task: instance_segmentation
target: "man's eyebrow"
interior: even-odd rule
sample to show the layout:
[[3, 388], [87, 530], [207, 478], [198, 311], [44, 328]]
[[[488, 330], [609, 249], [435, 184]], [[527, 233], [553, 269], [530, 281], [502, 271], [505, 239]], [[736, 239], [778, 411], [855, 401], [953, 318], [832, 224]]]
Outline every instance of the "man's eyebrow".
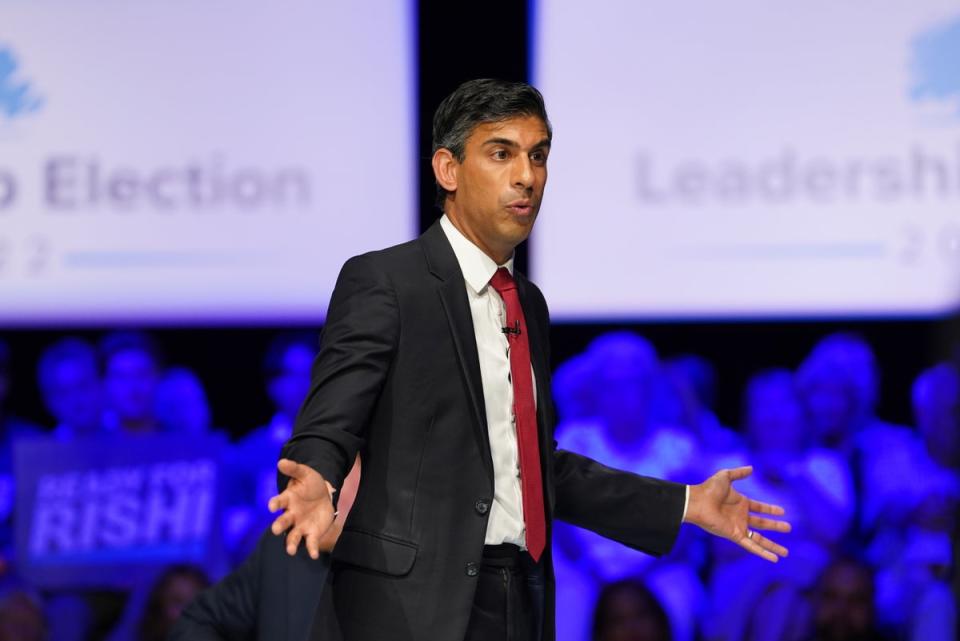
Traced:
[[519, 144], [515, 141], [505, 138], [501, 138], [495, 137], [484, 141], [483, 145], [499, 145], [511, 147], [519, 147]]
[[[515, 148], [519, 147], [519, 144], [513, 140], [505, 138], [494, 137], [484, 141], [483, 145], [500, 145]], [[550, 138], [544, 138], [533, 146], [532, 149], [549, 148], [551, 144]]]

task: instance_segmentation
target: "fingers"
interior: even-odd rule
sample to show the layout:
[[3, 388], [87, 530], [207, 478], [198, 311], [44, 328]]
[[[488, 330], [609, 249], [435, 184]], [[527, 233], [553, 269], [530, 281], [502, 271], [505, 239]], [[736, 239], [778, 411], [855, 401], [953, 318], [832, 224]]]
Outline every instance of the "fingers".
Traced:
[[779, 559], [788, 556], [788, 549], [778, 544], [757, 532], [753, 531], [752, 537], [744, 535], [738, 542], [739, 545], [750, 552], [768, 561], [776, 563]]
[[743, 466], [741, 467], [733, 468], [728, 470], [730, 480], [733, 481], [741, 480], [751, 475], [753, 470], [752, 466]]
[[271, 498], [268, 502], [268, 508], [270, 512], [276, 512], [282, 509], [288, 509], [289, 505], [289, 496], [286, 491]]
[[785, 510], [780, 506], [765, 503], [754, 500], [750, 500], [749, 505], [749, 512], [767, 514], [777, 516], [781, 516], [785, 514]]
[[290, 530], [287, 534], [286, 539], [286, 551], [288, 555], [295, 556], [300, 543], [303, 537], [302, 532], [298, 529], [295, 528]]
[[754, 530], [758, 529], [787, 533], [791, 531], [792, 527], [789, 522], [776, 520], [752, 515], [750, 515], [748, 520], [750, 528]]
[[310, 557], [315, 560], [319, 558], [320, 542], [321, 537], [314, 531], [312, 531], [307, 533], [305, 544], [307, 551]]
[[286, 511], [276, 518], [271, 525], [271, 532], [275, 535], [279, 535], [288, 530], [293, 526], [295, 520], [293, 516], [289, 511]]
[[307, 466], [298, 463], [289, 459], [283, 458], [278, 461], [277, 466], [278, 470], [283, 474], [291, 478], [299, 480], [303, 480], [307, 471]]

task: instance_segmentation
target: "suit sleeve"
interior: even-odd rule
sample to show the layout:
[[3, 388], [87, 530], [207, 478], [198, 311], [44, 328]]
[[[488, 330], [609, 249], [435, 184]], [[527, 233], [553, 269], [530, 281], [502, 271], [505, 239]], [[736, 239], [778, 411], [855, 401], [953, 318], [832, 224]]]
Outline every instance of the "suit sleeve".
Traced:
[[[350, 259], [342, 268], [332, 296], [318, 354], [312, 368], [310, 390], [298, 414], [292, 436], [283, 449], [283, 456], [312, 467], [336, 488], [340, 487], [364, 441], [366, 428], [394, 357], [399, 339], [399, 310], [396, 294], [387, 274], [374, 263], [371, 253]], [[287, 482], [281, 474], [277, 480], [281, 491]]]
[[589, 458], [567, 451], [554, 449], [554, 481], [556, 489], [555, 517], [652, 555], [660, 556], [670, 550], [679, 532], [685, 500], [685, 485], [642, 476], [607, 467]]

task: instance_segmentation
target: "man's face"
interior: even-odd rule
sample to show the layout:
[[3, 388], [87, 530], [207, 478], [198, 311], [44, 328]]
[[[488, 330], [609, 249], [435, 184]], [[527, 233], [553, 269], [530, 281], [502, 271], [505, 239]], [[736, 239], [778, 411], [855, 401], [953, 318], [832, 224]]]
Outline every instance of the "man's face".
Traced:
[[58, 422], [68, 425], [80, 432], [93, 432], [100, 426], [101, 416], [101, 393], [100, 382], [95, 363], [86, 359], [74, 358], [60, 361], [52, 370], [50, 379], [45, 386], [45, 399], [48, 409]]
[[105, 385], [108, 403], [113, 411], [124, 421], [142, 421], [153, 416], [156, 387], [158, 380], [157, 365], [148, 353], [135, 348], [121, 351], [112, 355], [106, 365], [105, 376]]
[[498, 263], [504, 262], [512, 253], [514, 248], [528, 237], [539, 210], [547, 178], [546, 162], [550, 144], [545, 123], [536, 116], [522, 116], [499, 122], [479, 124], [466, 140], [463, 163], [453, 162], [452, 169], [455, 180], [452, 197], [448, 198], [446, 210], [453, 223], [475, 244]]

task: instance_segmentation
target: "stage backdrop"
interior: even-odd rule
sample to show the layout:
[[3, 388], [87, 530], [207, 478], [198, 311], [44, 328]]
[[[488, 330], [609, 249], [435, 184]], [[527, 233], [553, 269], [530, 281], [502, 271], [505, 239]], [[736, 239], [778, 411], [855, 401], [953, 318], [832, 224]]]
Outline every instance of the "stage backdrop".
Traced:
[[339, 2], [237, 0], [124, 2], [119, 0], [44, 1], [3, 3], [0, 14], [0, 324], [40, 323], [313, 321], [322, 318], [341, 263], [355, 253], [407, 240], [417, 232], [413, 0]]
[[643, 318], [875, 315], [935, 315], [960, 304], [960, 9], [954, 0], [838, 3], [824, 0], [787, 4], [748, 0], [679, 3], [622, 1], [594, 3], [543, 0], [533, 4], [533, 81], [543, 90], [555, 129], [547, 193], [533, 240], [531, 273], [546, 293], [555, 319], [638, 317]]

